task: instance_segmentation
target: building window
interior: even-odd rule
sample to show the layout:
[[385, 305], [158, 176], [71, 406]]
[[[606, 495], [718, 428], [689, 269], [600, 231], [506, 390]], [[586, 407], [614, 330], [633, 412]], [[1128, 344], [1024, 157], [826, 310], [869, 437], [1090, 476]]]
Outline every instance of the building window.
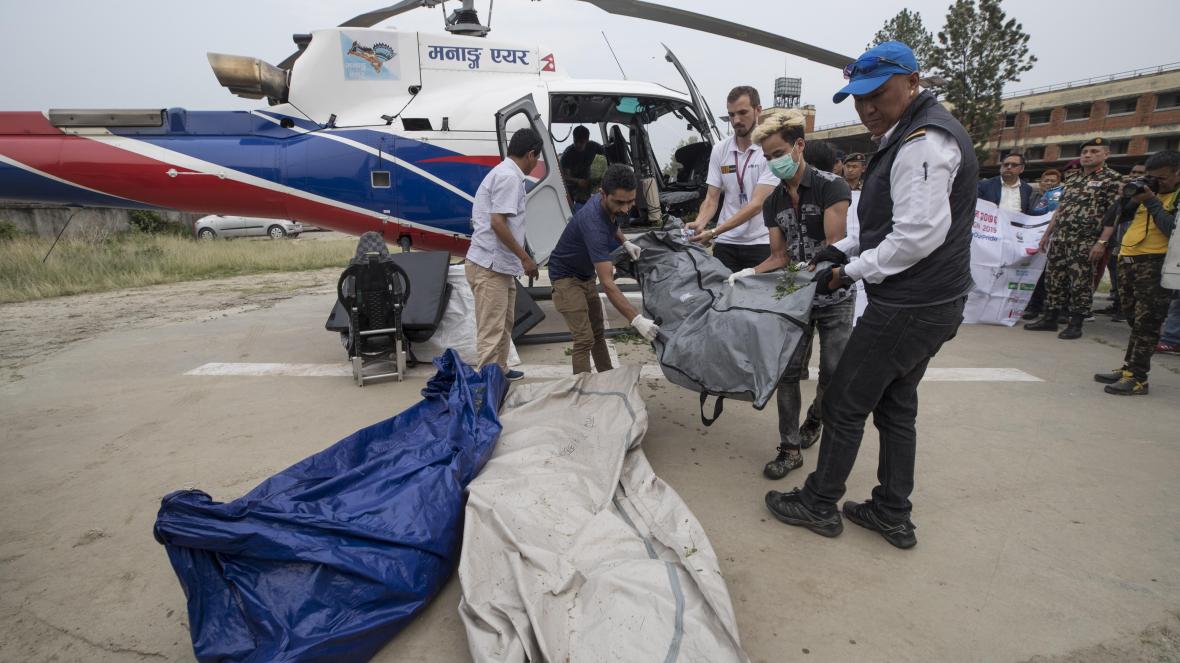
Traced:
[[1081, 144], [1079, 143], [1073, 143], [1071, 144], [1063, 144], [1059, 146], [1059, 159], [1072, 159], [1080, 156]]
[[1004, 128], [1012, 128], [1016, 126], [1017, 114], [1013, 113], [1007, 113], [1004, 117]]
[[1116, 140], [1110, 141], [1109, 147], [1111, 155], [1122, 155], [1127, 154], [1130, 141], [1126, 139], [1121, 140]]
[[371, 171], [371, 186], [374, 188], [388, 188], [391, 186], [390, 171]]
[[1175, 108], [1180, 107], [1180, 91], [1169, 91], [1157, 95], [1156, 110], [1172, 109]]
[[1044, 145], [1034, 146], [1025, 148], [1024, 153], [1026, 160], [1033, 161], [1039, 161], [1044, 159], [1046, 149]]
[[1048, 124], [1051, 120], [1051, 109], [1044, 110], [1029, 112], [1029, 125], [1035, 125]]
[[1129, 98], [1116, 99], [1108, 101], [1108, 116], [1117, 115], [1130, 114], [1135, 112], [1137, 107], [1138, 97], [1127, 97]]
[[1065, 108], [1065, 117], [1066, 121], [1083, 120], [1090, 118], [1091, 104], [1087, 103], [1085, 104], [1078, 104], [1067, 106]]
[[1165, 136], [1157, 136], [1148, 138], [1147, 153], [1154, 153], [1163, 150], [1180, 150], [1180, 135], [1167, 135]]

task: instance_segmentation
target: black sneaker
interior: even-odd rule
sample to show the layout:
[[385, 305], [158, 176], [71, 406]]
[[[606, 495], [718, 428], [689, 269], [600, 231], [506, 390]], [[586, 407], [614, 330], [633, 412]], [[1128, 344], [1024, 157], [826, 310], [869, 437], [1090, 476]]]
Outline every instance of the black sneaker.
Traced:
[[822, 427], [822, 421], [817, 419], [815, 420], [808, 418], [800, 427], [799, 432], [801, 448], [806, 449], [814, 445], [820, 438]]
[[825, 516], [812, 511], [802, 503], [800, 492], [797, 488], [785, 493], [771, 490], [766, 494], [765, 501], [767, 507], [776, 518], [785, 524], [804, 527], [816, 533], [826, 537], [836, 537], [844, 530], [840, 514], [836, 509], [829, 515]]
[[1106, 315], [1113, 315], [1119, 312], [1119, 307], [1113, 304], [1111, 304], [1103, 308], [1094, 312], [1095, 314]]
[[1096, 373], [1093, 377], [1094, 381], [1106, 384], [1113, 384], [1124, 378], [1134, 377], [1133, 376], [1132, 372], [1125, 368], [1105, 373]]
[[1115, 323], [1120, 323], [1127, 322], [1127, 318], [1120, 312], [1115, 312], [1111, 317], [1111, 321]]
[[1149, 385], [1146, 378], [1141, 379], [1132, 375], [1126, 375], [1114, 383], [1104, 387], [1104, 392], [1115, 395], [1147, 395], [1149, 392]]
[[780, 446], [776, 458], [765, 465], [763, 472], [766, 478], [776, 480], [782, 478], [792, 470], [803, 466], [803, 459], [800, 450], [786, 447]]
[[509, 370], [505, 373], [505, 377], [510, 381], [517, 381], [523, 379], [525, 376], [524, 372], [517, 370], [511, 369], [513, 370]]
[[846, 501], [843, 506], [843, 515], [852, 522], [867, 529], [879, 532], [888, 542], [898, 548], [905, 549], [915, 547], [917, 540], [914, 531], [916, 527], [909, 519], [900, 523], [891, 523], [884, 520], [878, 515], [871, 500], [861, 503]]

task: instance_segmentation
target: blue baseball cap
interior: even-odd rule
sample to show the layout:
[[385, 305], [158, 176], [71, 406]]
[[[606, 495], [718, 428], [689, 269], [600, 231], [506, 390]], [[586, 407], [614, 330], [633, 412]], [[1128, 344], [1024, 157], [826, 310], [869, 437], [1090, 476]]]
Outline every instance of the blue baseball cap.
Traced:
[[883, 84], [892, 76], [898, 74], [911, 74], [919, 71], [916, 59], [911, 48], [904, 43], [897, 41], [890, 41], [879, 44], [868, 50], [854, 62], [845, 67], [844, 76], [849, 82], [833, 96], [833, 103], [840, 103], [850, 95], [863, 95], [871, 93]]

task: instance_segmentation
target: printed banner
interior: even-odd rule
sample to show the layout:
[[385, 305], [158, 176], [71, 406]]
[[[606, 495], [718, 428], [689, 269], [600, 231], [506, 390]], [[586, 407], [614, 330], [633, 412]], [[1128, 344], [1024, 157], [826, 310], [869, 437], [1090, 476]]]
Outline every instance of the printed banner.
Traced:
[[1046, 255], [1037, 251], [1040, 240], [1049, 224], [1052, 213], [1035, 216], [999, 209], [998, 205], [978, 199], [972, 232], [971, 269], [974, 287], [969, 296], [964, 313], [964, 322], [974, 324], [990, 324], [1012, 326], [1018, 322], [1045, 267]]

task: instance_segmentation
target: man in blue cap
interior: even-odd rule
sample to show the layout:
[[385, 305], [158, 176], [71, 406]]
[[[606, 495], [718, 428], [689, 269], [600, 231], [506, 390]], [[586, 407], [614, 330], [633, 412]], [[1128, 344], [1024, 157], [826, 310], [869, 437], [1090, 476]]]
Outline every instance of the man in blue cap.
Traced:
[[844, 70], [848, 83], [833, 97], [836, 104], [853, 95], [857, 112], [879, 147], [866, 166], [857, 212], [860, 223], [859, 237], [848, 237], [817, 252], [814, 261], [836, 263], [816, 273], [817, 293], [822, 295], [863, 280], [870, 304], [854, 329], [829, 384], [822, 405], [823, 432], [816, 469], [807, 477], [804, 487], [785, 493], [769, 491], [766, 505], [780, 521], [831, 537], [842, 533], [843, 525], [837, 502], [843, 497], [870, 412], [880, 435], [878, 485], [867, 502], [844, 502], [843, 515], [856, 524], [877, 532], [900, 549], [916, 545], [915, 527], [910, 519], [916, 444], [917, 388], [932, 357], [956, 333], [972, 283], [969, 266], [972, 223], [975, 211], [978, 165], [969, 134], [933, 96], [919, 87], [919, 67], [910, 47], [900, 42], [887, 42], [873, 47]]

